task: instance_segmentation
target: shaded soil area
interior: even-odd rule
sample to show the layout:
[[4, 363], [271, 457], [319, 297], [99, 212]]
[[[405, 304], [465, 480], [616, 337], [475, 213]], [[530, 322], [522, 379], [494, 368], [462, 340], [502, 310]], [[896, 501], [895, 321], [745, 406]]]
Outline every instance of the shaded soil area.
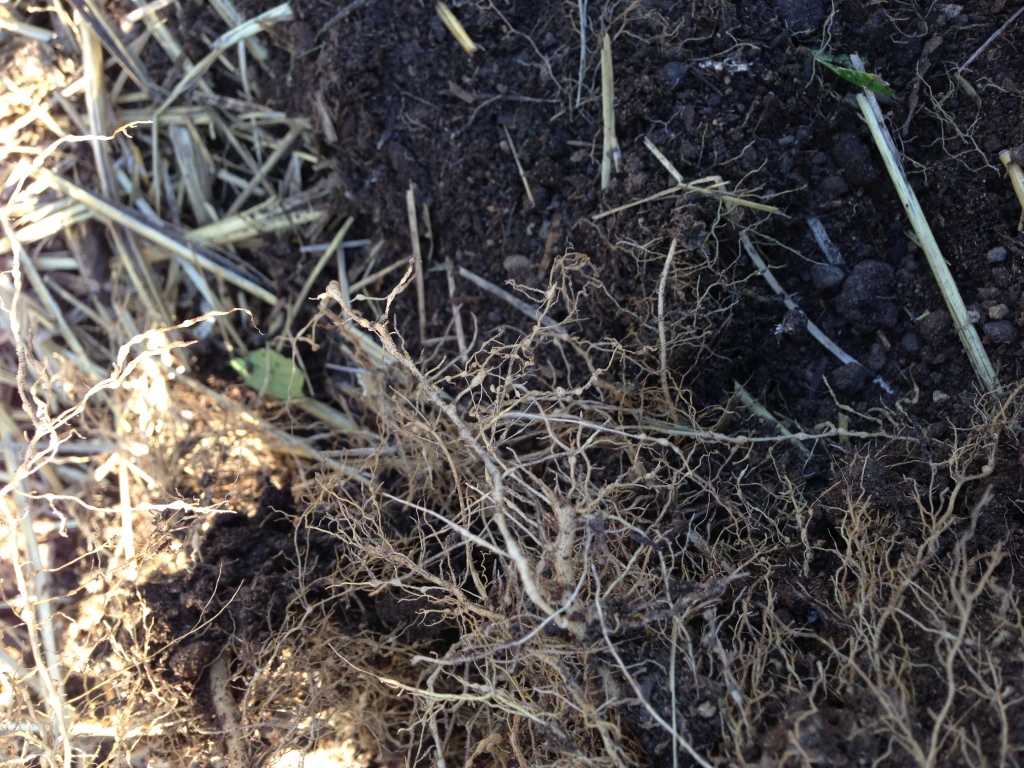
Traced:
[[[1019, 56], [1011, 33], [996, 39], [958, 79], [952, 76], [1010, 13], [997, 2], [992, 11], [967, 13], [959, 6], [878, 8], [854, 3], [826, 16], [823, 3], [794, 2], [712, 3], [691, 10], [674, 3], [643, 2], [611, 7], [591, 19], [581, 87], [579, 22], [570, 7], [552, 3], [466, 4], [458, 8], [461, 21], [482, 49], [471, 57], [462, 52], [430, 7], [393, 9], [373, 2], [340, 15], [333, 3], [297, 2], [287, 77], [274, 84], [281, 108], [317, 119], [324, 104], [339, 139], [318, 147], [332, 161], [341, 184], [337, 213], [356, 215], [360, 233], [385, 239], [385, 264], [410, 253], [406, 193], [411, 183], [429, 212], [433, 264], [451, 260], [496, 283], [545, 284], [551, 258], [569, 247], [590, 256], [613, 299], [628, 306], [639, 281], [655, 281], [658, 264], [643, 269], [629, 243], [666, 249], [672, 236], [685, 248], [714, 247], [717, 266], [745, 284], [737, 303], [715, 320], [711, 341], [722, 359], [683, 378], [714, 401], [739, 380], [779, 412], [808, 425], [836, 417], [826, 381], [855, 408], [917, 396], [913, 409], [926, 423], [961, 421], [972, 404], [973, 378], [942, 302], [846, 83], [812, 64], [811, 48], [858, 53], [898, 94], [882, 101], [902, 142], [909, 174], [1003, 381], [1015, 381], [1020, 373], [1019, 208], [997, 156], [1024, 140], [1012, 73]], [[757, 227], [770, 266], [807, 315], [871, 372], [871, 377], [843, 366], [806, 337], [775, 334], [787, 308], [763, 286], [729, 234], [711, 230], [718, 207], [681, 195], [593, 222], [594, 215], [672, 187], [672, 180], [642, 143], [649, 138], [689, 180], [714, 175], [781, 208]], [[598, 189], [602, 129], [597, 39], [606, 30], [613, 38], [616, 125], [623, 158], [608, 190]], [[485, 332], [504, 323], [523, 325], [506, 307], [468, 285], [460, 285]], [[626, 334], [618, 314], [596, 300], [581, 327], [596, 336]], [[806, 222], [818, 218], [836, 250], [823, 254]], [[429, 316], [428, 336], [441, 335], [451, 318], [442, 308]], [[887, 399], [871, 380], [876, 373], [890, 383], [896, 397]], [[444, 274], [434, 273], [427, 288], [441, 300]], [[418, 329], [405, 321], [402, 330], [414, 346]]]
[[[258, 82], [273, 107], [310, 118], [337, 188], [332, 215], [356, 218], [350, 237], [371, 243], [346, 251], [350, 282], [410, 256], [410, 189], [426, 267], [426, 324], [420, 329], [415, 290], [401, 295], [391, 313], [413, 357], [454, 359], [453, 305], [460, 305], [481, 338], [517, 338], [531, 321], [467, 279], [447, 279], [460, 266], [500, 287], [512, 282], [537, 301], [555, 262], [565, 252], [585, 255], [602, 290], [587, 294], [572, 332], [589, 341], [647, 339], [660, 311], [652, 302], [673, 239], [688, 282], [670, 290], [668, 314], [675, 320], [696, 312], [697, 346], [681, 345], [668, 356], [672, 386], [691, 392], [695, 413], [712, 413], [732, 402], [737, 382], [794, 432], [830, 423], [870, 431], [899, 419], [913, 448], [865, 457], [780, 450], [772, 455], [809, 501], [799, 530], [814, 558], [779, 550], [779, 561], [749, 566], [774, 573], [722, 626], [769, 627], [770, 620], [793, 628], [800, 675], [810, 680], [850, 633], [843, 592], [870, 575], [850, 572], [852, 498], [859, 487], [871, 509], [857, 529], [893, 544], [880, 559], [897, 571], [905, 550], [977, 565], [998, 550], [997, 578], [1017, 587], [1024, 543], [1017, 413], [1001, 413], [990, 464], [968, 469], [991, 479], [983, 519], [970, 519], [982, 491], [958, 500], [957, 520], [934, 542], [922, 531], [923, 508], [948, 499], [961, 478], [929, 469], [958, 452], [957, 430], [977, 422], [979, 386], [847, 83], [814, 64], [811, 49], [857, 54], [896, 91], [880, 98], [915, 188], [1004, 387], [1022, 377], [1024, 305], [1020, 208], [997, 155], [1023, 145], [1024, 31], [1015, 24], [985, 44], [1017, 8], [1004, 0], [968, 5], [780, 0], [692, 3], [658, 0], [590, 5], [584, 54], [577, 4], [530, 0], [452, 5], [479, 51], [465, 53], [429, 4], [295, 0], [296, 22], [275, 31], [278, 79]], [[294, 587], [295, 531], [268, 500], [255, 518], [209, 531], [199, 565], [142, 595], [161, 618], [164, 674], [195, 684], [232, 631], [258, 643], [284, 621], [285, 597]], [[763, 721], [749, 724], [748, 765], [917, 765], [884, 731], [890, 712], [871, 681], [822, 693], [813, 712], [783, 689], [766, 691]], [[621, 679], [622, 715], [637, 761], [666, 766], [673, 756], [655, 717], [687, 723], [693, 746], [705, 756], [728, 754], [720, 702], [736, 684], [683, 673], [667, 698], [668, 650], [639, 631], [615, 638], [653, 709], [645, 709]], [[452, 628], [423, 623], [428, 604], [402, 602], [384, 592], [338, 613], [339, 624], [386, 634], [402, 627], [444, 653]], [[718, 198], [679, 193], [598, 218], [603, 213], [656, 195], [675, 183], [644, 142], [654, 144], [689, 181], [719, 175], [730, 192], [776, 206], [780, 213], [728, 212]], [[600, 39], [610, 35], [615, 71], [615, 115], [621, 158], [606, 191], [599, 188], [602, 147]], [[843, 364], [817, 344], [759, 275], [739, 244], [740, 229], [748, 230], [787, 293], [810, 319], [860, 363]], [[317, 255], [299, 259], [270, 243], [254, 260], [288, 297], [296, 295]], [[977, 760], [1014, 760], [997, 745], [1023, 743], [1018, 727], [986, 712], [970, 724]], [[915, 673], [909, 721], [926, 743], [935, 702], [946, 696], [945, 677], [925, 668]], [[1001, 648], [1021, 641], [993, 601], [988, 620]], [[325, 366], [336, 361], [329, 340], [310, 361], [323, 397], [329, 388]], [[328, 537], [310, 544], [325, 579], [339, 561]], [[935, 639], [923, 628], [900, 637], [905, 647], [929, 653]], [[697, 621], [694, 634], [714, 648], [717, 618]], [[1023, 684], [1020, 667], [1004, 667], [1001, 685], [1018, 691]], [[385, 296], [400, 272], [363, 287], [366, 295]], [[204, 624], [204, 609], [230, 597], [231, 610]], [[655, 380], [655, 374], [624, 363], [616, 376]], [[243, 3], [252, 16], [272, 3]], [[782, 490], [763, 487], [765, 503]]]

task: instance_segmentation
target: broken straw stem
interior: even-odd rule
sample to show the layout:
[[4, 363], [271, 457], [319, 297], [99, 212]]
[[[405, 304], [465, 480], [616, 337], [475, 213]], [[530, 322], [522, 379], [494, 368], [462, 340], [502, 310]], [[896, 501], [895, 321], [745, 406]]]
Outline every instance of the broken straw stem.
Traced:
[[414, 185], [411, 181], [406, 193], [407, 214], [413, 259], [414, 274], [417, 300], [418, 320], [420, 339], [426, 338], [426, 309], [424, 267], [419, 232]]
[[1024, 171], [1021, 167], [1013, 158], [1012, 154], [1008, 150], [1003, 150], [999, 156], [1001, 162], [1006, 168], [1010, 178], [1011, 184], [1022, 208], [1022, 213], [1020, 221], [1018, 224], [1018, 231], [1024, 231]]
[[[800, 310], [799, 306], [786, 292], [769, 268], [752, 241], [747, 231], [741, 231], [740, 236], [741, 244], [747, 254], [769, 286], [783, 301], [788, 310]], [[843, 364], [855, 364], [864, 367], [860, 362], [846, 352], [820, 329], [813, 321], [807, 320], [807, 332], [820, 344]], [[872, 380], [889, 395], [893, 394], [894, 390], [881, 376], [877, 376]]]
[[587, 0], [578, 0], [578, 7], [580, 19], [580, 56], [578, 80], [575, 106], [578, 110], [582, 100], [582, 93], [586, 64], [587, 11]]
[[609, 186], [613, 169], [618, 170], [620, 155], [620, 150], [616, 135], [614, 104], [614, 80], [611, 43], [610, 36], [606, 33], [603, 39], [601, 62], [603, 134], [603, 147], [601, 169], [601, 190], [605, 190]]
[[[857, 95], [857, 100], [900, 199], [906, 211], [953, 320], [954, 325], [980, 382], [987, 392], [999, 391], [999, 381], [976, 328], [969, 321], [965, 304], [916, 196], [911, 187], [898, 157], [895, 145], [887, 128], [876, 98], [872, 92], [865, 90]], [[860, 58], [854, 55], [850, 58], [857, 69], [864, 71]]]

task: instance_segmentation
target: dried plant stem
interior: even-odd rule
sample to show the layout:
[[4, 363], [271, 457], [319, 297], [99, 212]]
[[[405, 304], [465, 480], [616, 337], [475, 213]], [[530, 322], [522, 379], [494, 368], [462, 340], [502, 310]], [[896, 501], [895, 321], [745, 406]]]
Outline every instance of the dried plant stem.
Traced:
[[578, 0], [578, 9], [580, 20], [580, 57], [577, 88], [575, 107], [579, 108], [582, 98], [582, 92], [586, 66], [587, 24], [587, 10], [588, 0]]
[[454, 276], [454, 267], [450, 262], [446, 273], [448, 290], [451, 303], [451, 308], [453, 316], [453, 320], [457, 343], [459, 350], [459, 355], [455, 362], [464, 364], [468, 357], [468, 348], [461, 313], [462, 304], [455, 301], [456, 293], [456, 286]]
[[103, 45], [117, 60], [122, 69], [139, 87], [150, 98], [157, 92], [144, 65], [135, 50], [122, 39], [115, 24], [102, 5], [94, 0], [71, 0], [79, 16], [75, 20], [80, 32], [90, 29], [102, 41]]
[[8, 4], [0, 5], [0, 30], [44, 43], [48, 43], [54, 39], [55, 35], [53, 31], [29, 24], [20, 20], [8, 9]]
[[178, 83], [157, 110], [155, 117], [160, 115], [168, 108], [187, 90], [194, 85], [214, 64], [227, 51], [273, 24], [292, 20], [295, 16], [288, 2], [274, 7], [228, 31], [215, 40], [211, 46], [212, 50], [190, 70]]
[[[777, 280], [753, 243], [748, 231], [741, 231], [740, 238], [743, 248], [762, 276], [775, 293], [781, 298], [787, 309], [799, 311], [799, 307]], [[842, 364], [862, 364], [846, 352], [812, 321], [808, 320], [807, 325], [807, 332], [822, 346], [836, 357]], [[894, 390], [881, 376], [877, 376], [872, 380], [888, 394], [893, 394]]]
[[[741, 230], [739, 235], [742, 246], [765, 280], [776, 294], [781, 297], [787, 308], [791, 310], [799, 309], [798, 305], [787, 293], [771, 272], [766, 263], [754, 245], [747, 230]], [[845, 364], [859, 362], [843, 350], [824, 333], [815, 323], [808, 321], [807, 330], [821, 345]], [[681, 185], [683, 177], [667, 157], [649, 140], [645, 139], [645, 145], [675, 180]], [[893, 390], [880, 376], [873, 379], [887, 394], [892, 394]], [[723, 198], [726, 203], [731, 205], [734, 201]]]
[[1018, 224], [1018, 231], [1024, 230], [1024, 170], [1013, 158], [1012, 154], [1008, 151], [1004, 149], [999, 156], [1000, 160], [1008, 172], [1013, 189], [1018, 200], [1022, 208], [1022, 212], [1020, 220]]
[[517, 168], [518, 172], [531, 206], [537, 206], [528, 180], [522, 165], [515, 145], [507, 126], [502, 126], [511, 152]]
[[[63, 752], [63, 765], [68, 768], [72, 765], [69, 712], [60, 669], [58, 648], [54, 632], [54, 616], [49, 598], [50, 580], [49, 573], [43, 562], [36, 537], [31, 509], [25, 504], [20, 480], [13, 478], [0, 492], [0, 507], [3, 511], [4, 524], [10, 532], [20, 530], [28, 563], [21, 562], [19, 548], [12, 539], [10, 550], [16, 585], [26, 607], [18, 615], [26, 627], [29, 643], [41, 685], [46, 692], [44, 700], [49, 710], [54, 734], [59, 737]], [[0, 437], [6, 442], [12, 440], [19, 432], [5, 410], [0, 414]], [[20, 463], [10, 447], [6, 445], [0, 453], [13, 476]], [[26, 578], [26, 564], [31, 571], [31, 581]]]
[[[210, 3], [229, 27], [237, 27], [244, 23], [245, 19], [230, 0], [210, 0]], [[269, 64], [269, 54], [262, 42], [255, 38], [250, 38], [245, 41], [246, 48], [264, 71], [271, 72]]]
[[844, 262], [841, 254], [829, 236], [824, 226], [819, 218], [812, 217], [807, 220], [807, 225], [826, 259], [827, 263], [833, 266], [839, 266]]
[[667, 366], [667, 343], [665, 325], [665, 293], [669, 275], [673, 264], [677, 246], [677, 241], [673, 238], [667, 255], [658, 287], [658, 328], [660, 363], [660, 379], [664, 400], [669, 410], [669, 417], [672, 422], [678, 423], [678, 413], [674, 403], [675, 399], [669, 391], [669, 386]]
[[307, 300], [314, 283], [335, 253], [341, 251], [342, 242], [354, 222], [354, 218], [349, 216], [332, 239], [327, 248], [318, 260], [304, 282], [295, 301], [289, 306], [282, 336], [286, 337], [290, 336], [291, 328], [295, 318], [300, 310], [300, 303]]
[[236, 214], [241, 210], [243, 205], [254, 192], [260, 184], [264, 182], [272, 170], [279, 164], [281, 160], [291, 149], [293, 144], [305, 130], [305, 126], [298, 124], [292, 126], [284, 138], [279, 142], [277, 146], [260, 167], [258, 171], [250, 180], [244, 189], [240, 192], [227, 211], [228, 215]]
[[322, 462], [324, 466], [339, 474], [363, 484], [369, 484], [372, 480], [366, 474], [326, 456], [301, 438], [291, 434], [269, 423], [253, 411], [208, 388], [205, 384], [190, 376], [184, 375], [176, 379], [194, 391], [210, 398], [226, 411], [238, 414], [244, 423], [248, 424], [275, 443], [280, 450], [312, 460]]
[[116, 222], [135, 232], [158, 246], [179, 257], [209, 271], [271, 305], [275, 305], [278, 299], [274, 293], [256, 283], [251, 279], [221, 265], [214, 257], [199, 246], [187, 243], [184, 238], [170, 231], [170, 224], [148, 220], [131, 210], [106, 200], [73, 183], [66, 180], [44, 167], [35, 167], [32, 173], [56, 189], [91, 208], [97, 216], [112, 222]]
[[407, 215], [413, 258], [414, 275], [416, 290], [420, 340], [426, 338], [426, 306], [424, 268], [419, 232], [415, 192], [415, 187], [411, 182], [406, 194]]
[[[720, 198], [724, 201], [739, 206], [747, 207], [769, 213], [780, 213], [778, 208], [733, 195], [718, 192], [716, 188], [724, 185], [724, 181], [721, 176], [714, 175], [698, 179], [688, 184], [684, 182], [684, 177], [672, 163], [649, 138], [645, 137], [644, 145], [674, 179], [681, 190], [690, 191]], [[710, 182], [710, 186], [701, 186], [706, 182]], [[667, 190], [658, 194], [666, 194], [671, 190]]]
[[536, 307], [506, 291], [472, 272], [465, 267], [459, 266], [457, 269], [460, 276], [470, 281], [487, 292], [503, 300], [540, 325], [558, 333], [565, 333], [565, 328], [555, 321], [549, 318]]
[[[770, 423], [783, 435], [790, 438], [794, 437], [792, 432], [784, 425], [766, 408], [760, 403], [738, 382], [734, 381], [735, 392], [741, 403], [754, 415]], [[809, 455], [810, 451], [800, 442], [794, 438], [792, 442], [804, 455]]]
[[[875, 95], [868, 90], [857, 95], [858, 103], [899, 197], [909, 218], [953, 320], [954, 325], [983, 388], [990, 393], [997, 392], [1000, 387], [997, 376], [976, 328], [968, 319], [967, 310], [955, 281], [943, 256], [918, 200], [905, 174], [894, 143], [885, 123]], [[852, 56], [853, 64], [863, 72], [863, 67], [858, 57]]]
[[436, 13], [444, 25], [464, 50], [467, 54], [471, 55], [478, 50], [478, 46], [472, 39], [459, 20], [447, 5], [443, 2], [437, 2], [436, 7]]
[[978, 48], [974, 52], [963, 64], [959, 66], [957, 71], [961, 72], [968, 67], [1017, 19], [1024, 11], [1024, 6], [1015, 12], [1011, 17]]
[[220, 724], [228, 754], [230, 768], [238, 768], [247, 765], [245, 742], [239, 728], [237, 706], [230, 689], [230, 674], [227, 655], [228, 651], [224, 650], [211, 665], [208, 672], [208, 681], [211, 698]]
[[136, 559], [136, 550], [133, 526], [133, 508], [131, 498], [131, 492], [127, 460], [119, 461], [118, 474], [120, 499], [121, 527], [121, 548], [126, 566], [123, 575], [129, 581], [134, 581], [138, 574], [138, 565]]
[[778, 208], [719, 191], [713, 187], [725, 184], [720, 178], [716, 177], [714, 186], [705, 187], [699, 186], [695, 183], [688, 184], [681, 182], [675, 186], [664, 190], [644, 198], [627, 203], [591, 216], [591, 221], [597, 221], [648, 203], [672, 197], [676, 195], [694, 193], [717, 199], [734, 206], [744, 207], [768, 213], [780, 213]]
[[613, 168], [618, 171], [621, 154], [616, 134], [614, 103], [614, 77], [611, 44], [611, 37], [606, 33], [603, 38], [601, 63], [602, 91], [603, 145], [601, 168], [601, 189], [605, 191], [610, 183]]

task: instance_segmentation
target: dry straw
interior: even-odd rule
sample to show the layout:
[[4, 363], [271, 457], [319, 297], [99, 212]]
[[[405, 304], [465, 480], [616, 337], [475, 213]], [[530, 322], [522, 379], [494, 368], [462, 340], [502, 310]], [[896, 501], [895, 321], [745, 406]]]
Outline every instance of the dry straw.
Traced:
[[[875, 95], [868, 89], [857, 95], [858, 104], [914, 230], [952, 318], [954, 327], [966, 351], [979, 381], [986, 392], [993, 393], [998, 392], [1000, 388], [997, 376], [976, 328], [969, 320], [967, 310], [955, 281], [902, 166], [895, 145], [887, 128]], [[864, 71], [860, 59], [854, 56], [853, 63], [860, 71]]]
[[[4, 402], [22, 402], [24, 410], [1, 408], [3, 551], [17, 580], [16, 612], [24, 630], [4, 634], [0, 667], [19, 695], [0, 685], [1, 761], [39, 760], [51, 765], [85, 765], [102, 749], [120, 755], [169, 743], [160, 682], [132, 665], [149, 663], [104, 630], [104, 621], [130, 622], [131, 609], [116, 613], [132, 591], [120, 586], [153, 571], [152, 545], [137, 527], [155, 514], [209, 515], [211, 510], [169, 501], [165, 489], [179, 487], [193, 469], [178, 453], [195, 418], [206, 424], [204, 444], [229, 456], [257, 458], [256, 467], [306, 466], [359, 485], [370, 477], [340, 452], [330, 456], [307, 434], [312, 423], [346, 435], [356, 451], [375, 439], [325, 402], [298, 400], [293, 412], [313, 416], [267, 419], [267, 412], [214, 391], [190, 373], [186, 347], [220, 328], [228, 344], [238, 346], [247, 324], [223, 311], [239, 302], [279, 303], [273, 284], [247, 262], [247, 248], [265, 236], [296, 233], [315, 240], [327, 219], [317, 204], [330, 188], [295, 191], [287, 176], [315, 158], [304, 149], [307, 122], [295, 119], [283, 139], [274, 134], [284, 116], [249, 100], [216, 97], [205, 77], [220, 61], [239, 71], [229, 59], [242, 42], [257, 64], [266, 64], [267, 51], [254, 35], [292, 15], [286, 4], [248, 21], [227, 1], [217, 6], [231, 27], [198, 65], [188, 60], [157, 5], [113, 21], [104, 6], [81, 0], [71, 18], [55, 7], [53, 32], [23, 22], [17, 3], [0, 8], [2, 29], [47, 48], [60, 39], [64, 52], [81, 57], [80, 79], [25, 83], [42, 93], [41, 102], [5, 124], [1, 249], [13, 258], [13, 269], [0, 277], [4, 333], [16, 343], [0, 347]], [[183, 68], [169, 98], [161, 100], [138, 52], [146, 44], [157, 45]], [[79, 679], [97, 642], [110, 644], [94, 661], [108, 673], [88, 696], [73, 701], [65, 689], [69, 674]], [[82, 585], [98, 578], [100, 601], [89, 609], [77, 587], [67, 595], [63, 581], [52, 577], [59, 565], [65, 572], [82, 566]], [[56, 531], [80, 535], [80, 566], [55, 560]], [[168, 323], [192, 294], [215, 310], [199, 321]], [[110, 510], [93, 504], [103, 498], [99, 479], [112, 471], [117, 491]], [[94, 701], [126, 694], [125, 707], [113, 716], [98, 714]], [[216, 182], [235, 189], [232, 208], [217, 209], [211, 190]], [[226, 744], [243, 763], [241, 729], [231, 732]], [[219, 153], [222, 147], [243, 161], [229, 172]], [[40, 128], [62, 138], [48, 146], [39, 144]], [[173, 147], [175, 167], [161, 162], [162, 146]], [[193, 89], [194, 104], [175, 106], [173, 102]], [[303, 437], [293, 433], [293, 422], [308, 429]], [[17, 48], [20, 40], [6, 36], [3, 45]], [[94, 572], [83, 566], [95, 561], [105, 565]], [[178, 725], [196, 722], [188, 712]]]

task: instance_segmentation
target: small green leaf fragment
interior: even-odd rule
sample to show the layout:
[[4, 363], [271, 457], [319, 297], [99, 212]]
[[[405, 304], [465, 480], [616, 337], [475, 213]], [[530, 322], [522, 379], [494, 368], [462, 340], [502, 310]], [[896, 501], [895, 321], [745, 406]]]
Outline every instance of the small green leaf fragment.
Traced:
[[850, 56], [839, 56], [826, 54], [820, 51], [811, 51], [814, 60], [857, 87], [864, 88], [878, 94], [893, 95], [894, 91], [882, 78], [872, 73], [865, 73], [845, 65], [851, 64]]
[[248, 386], [273, 399], [286, 402], [305, 396], [303, 375], [291, 359], [269, 348], [253, 350], [243, 358], [233, 358], [230, 362], [231, 366]]

